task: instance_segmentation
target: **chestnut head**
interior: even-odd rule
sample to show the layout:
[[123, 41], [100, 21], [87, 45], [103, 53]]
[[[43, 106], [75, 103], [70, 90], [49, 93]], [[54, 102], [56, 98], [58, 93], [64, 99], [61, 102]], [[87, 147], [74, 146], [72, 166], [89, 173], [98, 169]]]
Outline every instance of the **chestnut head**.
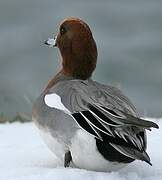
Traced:
[[58, 47], [60, 51], [62, 58], [62, 72], [66, 75], [68, 75], [78, 79], [85, 79], [90, 78], [96, 66], [97, 58], [97, 49], [96, 44], [91, 31], [88, 25], [83, 21], [77, 18], [68, 18], [61, 22], [61, 23], [59, 27], [58, 33], [55, 38], [51, 39], [49, 39], [44, 43], [52, 47]]

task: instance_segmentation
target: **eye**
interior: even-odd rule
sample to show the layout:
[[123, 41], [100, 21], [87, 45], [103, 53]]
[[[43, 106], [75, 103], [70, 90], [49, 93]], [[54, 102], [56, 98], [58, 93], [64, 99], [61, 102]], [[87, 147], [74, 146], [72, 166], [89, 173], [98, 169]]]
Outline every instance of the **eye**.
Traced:
[[60, 34], [62, 35], [66, 33], [66, 28], [63, 26], [61, 26], [60, 29]]

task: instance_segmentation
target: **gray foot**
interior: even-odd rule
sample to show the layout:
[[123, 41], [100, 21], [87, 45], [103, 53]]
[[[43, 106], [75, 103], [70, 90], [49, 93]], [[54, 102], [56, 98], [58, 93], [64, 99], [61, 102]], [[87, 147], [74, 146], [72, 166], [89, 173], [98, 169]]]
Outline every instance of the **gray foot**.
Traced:
[[70, 163], [72, 160], [71, 152], [69, 151], [65, 153], [64, 160], [64, 167], [69, 167], [70, 165]]

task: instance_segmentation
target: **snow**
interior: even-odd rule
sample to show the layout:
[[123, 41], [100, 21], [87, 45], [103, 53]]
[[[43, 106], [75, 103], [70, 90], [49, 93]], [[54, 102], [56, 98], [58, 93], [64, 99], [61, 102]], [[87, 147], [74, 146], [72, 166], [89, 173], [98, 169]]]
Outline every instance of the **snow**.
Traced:
[[56, 37], [54, 38], [48, 38], [48, 41], [47, 39], [46, 44], [50, 47], [54, 47], [56, 44]]
[[[39, 135], [37, 130], [33, 123], [27, 123], [23, 124], [19, 123], [15, 123], [11, 124], [1, 124], [0, 127], [0, 180], [52, 180], [62, 180], [66, 179], [71, 180], [127, 180], [158, 180], [162, 179], [162, 129], [154, 129], [150, 132], [148, 132], [148, 152], [151, 158], [152, 166], [140, 161], [136, 161], [124, 168], [119, 171], [108, 173], [88, 171], [86, 170], [71, 168], [65, 168], [60, 165], [62, 164], [60, 161], [55, 155], [51, 153], [43, 142]], [[160, 120], [156, 120], [161, 128], [162, 126], [162, 119], [158, 119]]]

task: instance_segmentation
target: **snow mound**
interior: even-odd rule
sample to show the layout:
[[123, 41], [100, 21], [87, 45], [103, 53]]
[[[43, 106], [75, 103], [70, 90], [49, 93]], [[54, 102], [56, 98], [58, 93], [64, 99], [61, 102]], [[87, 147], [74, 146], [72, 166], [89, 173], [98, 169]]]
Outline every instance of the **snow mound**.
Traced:
[[67, 168], [61, 167], [61, 163], [59, 159], [51, 153], [41, 139], [35, 127], [32, 123], [28, 123], [22, 124], [18, 123], [10, 124], [0, 124], [0, 129], [0, 180], [38, 180], [66, 180], [64, 179], [73, 180], [130, 180], [158, 180], [162, 179], [162, 129], [161, 131], [162, 123], [162, 119], [157, 120], [153, 120], [159, 124], [160, 130], [154, 129], [150, 132], [147, 132], [148, 138], [148, 149], [147, 151], [151, 159], [153, 165], [152, 167], [145, 163], [140, 161], [136, 161], [124, 168], [119, 171], [115, 172], [107, 173], [99, 172], [95, 172], [79, 169]]

